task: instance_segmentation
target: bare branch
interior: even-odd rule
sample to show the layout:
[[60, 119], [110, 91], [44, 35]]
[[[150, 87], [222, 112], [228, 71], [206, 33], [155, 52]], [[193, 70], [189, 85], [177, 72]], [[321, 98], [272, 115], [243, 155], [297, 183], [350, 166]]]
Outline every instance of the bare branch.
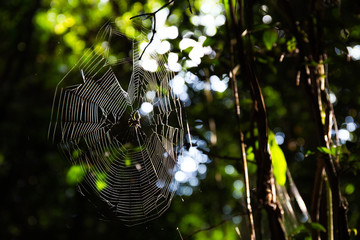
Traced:
[[[247, 159], [244, 140], [244, 135], [242, 131], [241, 124], [241, 116], [240, 105], [236, 75], [234, 68], [235, 63], [234, 62], [234, 51], [233, 47], [231, 43], [230, 32], [228, 24], [228, 19], [226, 19], [225, 24], [227, 31], [227, 38], [230, 50], [231, 61], [230, 72], [232, 83], [233, 97], [235, 101], [235, 110], [237, 118], [237, 122], [239, 130], [239, 136], [240, 144], [242, 159], [236, 162], [240, 165], [241, 160], [243, 164], [244, 180], [245, 184], [246, 202], [247, 216], [249, 221], [249, 225], [250, 239], [255, 240], [256, 238], [253, 213], [251, 204], [250, 191], [250, 185], [249, 180], [247, 163]], [[233, 11], [233, 7], [231, 3], [229, 3], [231, 11]]]
[[234, 217], [247, 215], [247, 213], [238, 213], [240, 214], [236, 214], [226, 219], [225, 219], [218, 223], [214, 225], [204, 228], [197, 230], [186, 237], [185, 240], [188, 239], [193, 236], [200, 232], [207, 231], [211, 230], [229, 221], [233, 219]]
[[[152, 42], [156, 33], [156, 14], [163, 9], [171, 4], [175, 2], [175, 0], [171, 0], [165, 4], [158, 9], [154, 12], [150, 13], [145, 13], [134, 16], [130, 18], [130, 20], [141, 17], [145, 17], [145, 20], [152, 17], [154, 20], [153, 22], [152, 35], [150, 40], [146, 47], [144, 49], [142, 53], [139, 58], [140, 61], [142, 57], [148, 47]], [[192, 14], [192, 9], [191, 7], [190, 0], [188, 0], [189, 8], [189, 9]]]

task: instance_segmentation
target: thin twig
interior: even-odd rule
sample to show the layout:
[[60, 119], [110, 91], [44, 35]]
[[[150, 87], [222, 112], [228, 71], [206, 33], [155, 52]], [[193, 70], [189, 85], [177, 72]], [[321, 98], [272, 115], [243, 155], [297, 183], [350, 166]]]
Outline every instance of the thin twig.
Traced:
[[247, 215], [247, 213], [238, 213], [240, 214], [236, 214], [228, 218], [223, 220], [220, 222], [214, 225], [204, 228], [197, 230], [189, 235], [185, 238], [184, 239], [184, 240], [188, 239], [198, 233], [204, 231], [208, 231], [213, 229], [229, 221], [230, 219], [231, 221], [234, 217]]
[[[150, 13], [145, 13], [134, 16], [129, 19], [131, 20], [135, 18], [141, 17], [145, 17], [146, 16], [145, 20], [151, 17], [155, 20], [154, 21], [153, 25], [154, 25], [152, 29], [152, 34], [151, 38], [149, 42], [144, 49], [140, 57], [139, 58], [140, 61], [142, 57], [148, 47], [152, 42], [156, 33], [156, 14], [160, 11], [174, 2], [175, 2], [175, 0], [171, 0], [162, 6], [154, 12]], [[192, 14], [192, 9], [191, 7], [190, 0], [188, 0], [189, 8], [189, 9]]]
[[[231, 67], [230, 73], [232, 81], [232, 85], [233, 95], [235, 102], [235, 109], [239, 131], [239, 135], [243, 166], [244, 178], [245, 185], [246, 201], [247, 216], [249, 221], [249, 225], [250, 239], [255, 240], [256, 238], [255, 230], [254, 221], [251, 203], [250, 188], [249, 180], [247, 163], [247, 159], [244, 140], [244, 135], [241, 128], [241, 117], [240, 104], [238, 90], [236, 75], [233, 69], [235, 64], [234, 61], [234, 50], [230, 38], [230, 32], [228, 24], [228, 20], [226, 18], [225, 24], [228, 36], [227, 35], [230, 52], [231, 64], [230, 69]], [[229, 8], [233, 11], [231, 2]], [[240, 163], [240, 159], [238, 162]]]
[[176, 1], [174, 0], [172, 0], [168, 2], [161, 7], [157, 10], [155, 12], [149, 13], [140, 14], [132, 17], [129, 19], [131, 20], [138, 17], [147, 16], [153, 16], [161, 10], [163, 9], [174, 2]]
[[191, 3], [190, 5], [190, 0], [188, 0], [189, 9], [190, 13], [194, 13], [192, 11]]
[[179, 227], [177, 227], [177, 230], [181, 239], [182, 240], [184, 240], [180, 231]]
[[151, 38], [148, 44], [147, 44], [139, 58], [140, 61], [142, 57], [148, 47], [152, 42], [156, 33], [156, 13], [163, 9], [175, 1], [176, 0], [172, 0], [165, 4], [154, 12], [150, 13], [146, 13], [137, 15], [130, 18], [130, 20], [135, 19], [133, 18], [144, 17], [146, 16], [145, 20], [151, 17], [154, 19], [153, 23], [152, 34]]
[[156, 17], [155, 13], [145, 13], [147, 14], [142, 14], [135, 16], [129, 19], [133, 19], [137, 17], [148, 16], [148, 17], [144, 19], [146, 19], [150, 17], [153, 17], [154, 21], [154, 25], [152, 29], [152, 35], [150, 40], [148, 44], [147, 44], [139, 58], [140, 61], [142, 57], [148, 47], [152, 42], [154, 38], [156, 31]]
[[325, 178], [326, 188], [327, 199], [328, 211], [328, 226], [327, 228], [328, 240], [334, 240], [334, 231], [333, 214], [333, 208], [332, 203], [333, 205], [332, 199], [332, 195], [331, 188], [329, 182], [327, 178]]
[[[242, 161], [242, 158], [238, 157], [229, 156], [219, 155], [212, 153], [208, 153], [209, 156], [212, 157], [223, 159], [237, 161]], [[254, 161], [248, 161], [248, 163], [256, 165], [257, 163]]]

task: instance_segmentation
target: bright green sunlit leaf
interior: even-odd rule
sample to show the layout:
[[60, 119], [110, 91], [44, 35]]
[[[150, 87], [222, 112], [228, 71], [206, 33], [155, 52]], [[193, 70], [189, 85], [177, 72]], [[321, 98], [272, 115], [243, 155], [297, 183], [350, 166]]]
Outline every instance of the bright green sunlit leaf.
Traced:
[[107, 186], [106, 179], [106, 173], [102, 172], [95, 173], [97, 178], [95, 182], [96, 187], [98, 191], [102, 191]]
[[217, 230], [214, 230], [212, 235], [212, 239], [217, 240], [217, 239], [221, 240], [224, 239], [223, 232], [221, 230], [215, 229]]
[[[358, 233], [356, 228], [352, 228], [351, 230], [350, 228], [350, 235], [355, 237], [355, 235], [356, 237]], [[351, 239], [352, 239], [352, 238], [351, 237]]]
[[255, 161], [255, 156], [253, 150], [253, 149], [251, 146], [247, 148], [246, 152], [247, 156], [246, 156], [248, 161]]
[[355, 190], [355, 188], [353, 184], [348, 184], [345, 188], [345, 193], [349, 195], [353, 194]]
[[130, 166], [131, 164], [131, 160], [127, 158], [125, 160], [125, 164], [126, 166]]
[[305, 157], [307, 157], [311, 155], [314, 155], [316, 153], [310, 150], [307, 150], [306, 154], [305, 152]]
[[293, 52], [296, 50], [296, 45], [297, 45], [295, 37], [294, 36], [291, 40], [287, 41], [287, 48], [288, 52], [292, 53]]
[[105, 182], [101, 180], [96, 180], [96, 187], [98, 191], [99, 191], [103, 190], [106, 186], [106, 182]]
[[327, 154], [334, 155], [332, 151], [329, 149], [325, 147], [317, 147], [317, 150], [320, 152]]
[[68, 171], [66, 176], [66, 180], [68, 184], [73, 185], [77, 184], [81, 182], [85, 174], [85, 172], [83, 168], [79, 165], [75, 165], [71, 167], [70, 168]]
[[284, 185], [286, 181], [286, 175], [287, 165], [286, 161], [285, 156], [282, 150], [278, 145], [275, 140], [275, 136], [273, 132], [269, 132], [269, 142], [270, 150], [272, 157], [273, 172], [276, 180], [279, 185]]

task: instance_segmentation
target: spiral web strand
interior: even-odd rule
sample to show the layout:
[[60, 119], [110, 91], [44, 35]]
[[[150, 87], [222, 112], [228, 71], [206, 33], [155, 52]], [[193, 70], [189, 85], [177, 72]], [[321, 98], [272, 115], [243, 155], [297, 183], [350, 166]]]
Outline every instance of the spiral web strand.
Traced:
[[[102, 200], [107, 203], [112, 212], [128, 225], [134, 225], [152, 220], [162, 214], [169, 206], [177, 187], [174, 176], [177, 166], [177, 157], [181, 152], [184, 136], [183, 118], [180, 100], [174, 95], [168, 83], [173, 77], [173, 73], [168, 70], [166, 57], [153, 52], [145, 53], [143, 57], [157, 62], [157, 70], [153, 72], [147, 71], [143, 68], [139, 59], [139, 43], [146, 41], [145, 32], [133, 39], [129, 39], [122, 35], [113, 24], [107, 24], [100, 31], [94, 47], [90, 48], [73, 68], [59, 83], [55, 92], [52, 115], [49, 131], [50, 138], [59, 143], [60, 148], [71, 161], [73, 165], [80, 166], [83, 173], [83, 179], [81, 185], [85, 185]], [[116, 69], [123, 64], [127, 64], [132, 67], [131, 79], [123, 79], [116, 74]], [[117, 47], [122, 47], [124, 42], [133, 48], [131, 57], [117, 57], [114, 61]], [[140, 109], [143, 103], [151, 103], [152, 111], [143, 113]]]

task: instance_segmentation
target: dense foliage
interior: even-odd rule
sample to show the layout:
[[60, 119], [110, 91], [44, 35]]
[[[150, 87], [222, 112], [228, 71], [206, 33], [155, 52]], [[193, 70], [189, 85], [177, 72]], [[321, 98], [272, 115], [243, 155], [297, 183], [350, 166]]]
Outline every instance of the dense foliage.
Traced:
[[[258, 200], [256, 148], [260, 143], [254, 140], [262, 132], [255, 120], [253, 96], [239, 54], [241, 47], [236, 39], [236, 30], [230, 2], [214, 0], [175, 1], [157, 14], [157, 33], [172, 53], [172, 70], [176, 72], [177, 80], [172, 82], [176, 93], [184, 104], [194, 147], [188, 153], [192, 161], [177, 178], [181, 183], [170, 208], [158, 219], [129, 229], [119, 221], [103, 219], [104, 208], [96, 207], [76, 190], [78, 172], [60, 153], [47, 136], [54, 91], [57, 84], [94, 41], [101, 26], [108, 21], [114, 21], [123, 33], [130, 35], [136, 31], [129, 17], [158, 10], [166, 1], [145, 0], [136, 2], [108, 0], [35, 0], [5, 0], [0, 5], [1, 52], [0, 67], [0, 164], [1, 196], [0, 239], [38, 238], [43, 239], [67, 239], [71, 238], [102, 239], [180, 239], [191, 235], [190, 239], [240, 239], [249, 239], [250, 234], [245, 201], [246, 192], [239, 131], [239, 125], [244, 135], [250, 184], [251, 200], [257, 234], [262, 232], [263, 239], [270, 239], [270, 234], [266, 214]], [[279, 203], [283, 210], [284, 228], [287, 235], [297, 239], [309, 237], [312, 230], [319, 230], [323, 239], [328, 232], [326, 187], [323, 188], [320, 209], [320, 224], [310, 224], [310, 210], [313, 203], [313, 190], [318, 160], [324, 155], [336, 159], [342, 196], [348, 207], [348, 227], [353, 239], [360, 228], [359, 161], [360, 84], [357, 80], [360, 56], [360, 4], [356, 1], [289, 1], [288, 9], [283, 8], [286, 1], [251, 1], [244, 17], [241, 13], [241, 1], [231, 1], [236, 16], [244, 25], [243, 31], [239, 33], [260, 84], [266, 107], [269, 130], [269, 146], [272, 156]], [[331, 127], [333, 140], [331, 146], [325, 148], [317, 140], [317, 128], [311, 98], [306, 88], [306, 69], [320, 69], [324, 70], [318, 77], [323, 80], [337, 120], [337, 128]], [[241, 113], [237, 120], [232, 79], [236, 76], [239, 93]], [[306, 59], [302, 44], [308, 46], [313, 55], [326, 54], [326, 58]], [[321, 34], [321, 39], [309, 35], [308, 27], [313, 24]], [[151, 18], [146, 20], [135, 19], [151, 31], [152, 25]], [[309, 214], [296, 199], [300, 196], [305, 201]], [[287, 168], [296, 184], [299, 194], [292, 187]], [[315, 11], [308, 10], [308, 3], [314, 3]], [[123, 75], [129, 77], [131, 69], [124, 69]]]

